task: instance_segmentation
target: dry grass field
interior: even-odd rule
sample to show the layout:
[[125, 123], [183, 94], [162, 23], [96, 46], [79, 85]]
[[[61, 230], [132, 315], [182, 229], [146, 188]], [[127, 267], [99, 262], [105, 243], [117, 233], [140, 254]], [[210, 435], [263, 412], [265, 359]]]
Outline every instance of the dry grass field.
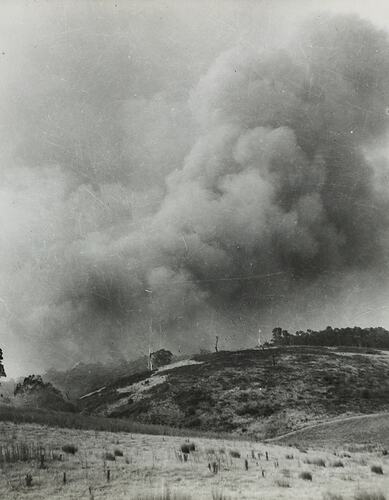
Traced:
[[[258, 443], [246, 441], [179, 437], [54, 428], [35, 424], [0, 422], [0, 498], [5, 500], [22, 499], [162, 499], [264, 499], [383, 500], [389, 489], [389, 456], [380, 444], [359, 447], [343, 445], [340, 447], [299, 449], [295, 446], [282, 446], [272, 443]], [[186, 450], [193, 441], [195, 450]]]

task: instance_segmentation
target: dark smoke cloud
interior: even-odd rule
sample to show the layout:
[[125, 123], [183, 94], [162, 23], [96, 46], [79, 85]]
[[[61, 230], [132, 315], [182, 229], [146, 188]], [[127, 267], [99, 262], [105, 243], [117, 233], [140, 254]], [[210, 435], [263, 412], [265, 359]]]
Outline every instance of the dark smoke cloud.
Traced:
[[[389, 45], [387, 34], [357, 17], [321, 15], [307, 21], [284, 49], [239, 46], [220, 54], [207, 70], [180, 66], [168, 77], [157, 52], [149, 66], [144, 63], [151, 51], [140, 43], [129, 53], [124, 24], [101, 18], [93, 30], [101, 33], [98, 44], [91, 44], [88, 31], [77, 29], [85, 18], [79, 12], [68, 20], [74, 32], [54, 38], [63, 45], [61, 61], [56, 60], [56, 49], [40, 51], [27, 64], [33, 82], [37, 68], [52, 68], [40, 76], [39, 85], [31, 89], [26, 78], [14, 77], [18, 99], [9, 109], [15, 114], [10, 122], [22, 127], [4, 131], [13, 147], [2, 154], [13, 165], [1, 173], [4, 234], [8, 235], [1, 248], [3, 283], [1, 295], [7, 329], [16, 345], [27, 345], [43, 365], [67, 366], [80, 359], [106, 359], [143, 354], [148, 345], [186, 350], [209, 347], [217, 333], [226, 347], [251, 345], [259, 327], [268, 332], [281, 321], [295, 327], [312, 327], [336, 321], [362, 323], [376, 317], [370, 312], [378, 295], [386, 293], [387, 273], [382, 271], [387, 261], [388, 191], [384, 183], [387, 161], [384, 153], [376, 160], [388, 127]], [[174, 52], [174, 38], [161, 49]], [[91, 70], [88, 60], [98, 61]], [[152, 37], [152, 21], [146, 32]], [[192, 79], [200, 79], [191, 90]]]

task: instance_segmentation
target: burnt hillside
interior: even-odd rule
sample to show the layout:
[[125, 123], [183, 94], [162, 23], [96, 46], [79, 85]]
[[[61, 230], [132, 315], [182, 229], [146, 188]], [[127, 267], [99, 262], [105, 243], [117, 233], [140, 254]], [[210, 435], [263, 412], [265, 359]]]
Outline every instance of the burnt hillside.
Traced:
[[333, 349], [318, 347], [282, 347], [263, 350], [228, 351], [195, 356], [185, 364], [168, 366], [152, 373], [146, 372], [124, 377], [79, 401], [84, 412], [115, 417], [127, 418], [143, 422], [218, 431], [227, 431], [265, 437], [275, 436], [320, 421], [337, 416], [370, 413], [389, 410], [389, 355], [377, 351], [358, 349]]

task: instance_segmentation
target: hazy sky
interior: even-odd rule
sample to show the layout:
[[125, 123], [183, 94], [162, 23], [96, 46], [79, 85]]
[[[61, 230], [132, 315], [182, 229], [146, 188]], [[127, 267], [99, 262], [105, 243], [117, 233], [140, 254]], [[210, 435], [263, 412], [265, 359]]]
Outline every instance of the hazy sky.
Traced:
[[383, 1], [119, 1], [2, 1], [0, 5], [0, 340], [9, 377], [40, 371], [51, 366], [65, 368], [81, 360], [106, 360], [142, 355], [150, 345], [184, 351], [211, 347], [216, 333], [225, 347], [245, 347], [254, 343], [259, 326], [267, 334], [280, 323], [289, 330], [330, 325], [381, 325], [389, 328], [387, 253], [388, 232], [387, 111], [389, 104], [389, 5]]

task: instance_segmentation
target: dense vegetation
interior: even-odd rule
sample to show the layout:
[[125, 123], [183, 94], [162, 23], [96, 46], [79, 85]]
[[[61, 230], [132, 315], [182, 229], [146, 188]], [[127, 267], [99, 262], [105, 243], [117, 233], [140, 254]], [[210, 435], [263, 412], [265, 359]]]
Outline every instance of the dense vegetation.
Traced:
[[272, 344], [279, 346], [282, 345], [296, 345], [319, 346], [347, 346], [364, 347], [380, 349], [389, 349], [389, 331], [381, 327], [376, 327], [364, 328], [358, 327], [334, 328], [328, 326], [323, 330], [316, 331], [308, 329], [307, 331], [297, 331], [294, 335], [279, 327], [273, 329]]
[[87, 415], [76, 413], [40, 409], [32, 408], [27, 411], [23, 408], [19, 408], [12, 406], [0, 406], [0, 422], [12, 422], [16, 424], [26, 423], [30, 424], [34, 423], [52, 427], [86, 430], [133, 433], [156, 435], [185, 436], [207, 436], [211, 438], [225, 438], [230, 437], [220, 432], [198, 432], [192, 429], [190, 430], [163, 425], [156, 425], [138, 422], [127, 419], [111, 418]]

